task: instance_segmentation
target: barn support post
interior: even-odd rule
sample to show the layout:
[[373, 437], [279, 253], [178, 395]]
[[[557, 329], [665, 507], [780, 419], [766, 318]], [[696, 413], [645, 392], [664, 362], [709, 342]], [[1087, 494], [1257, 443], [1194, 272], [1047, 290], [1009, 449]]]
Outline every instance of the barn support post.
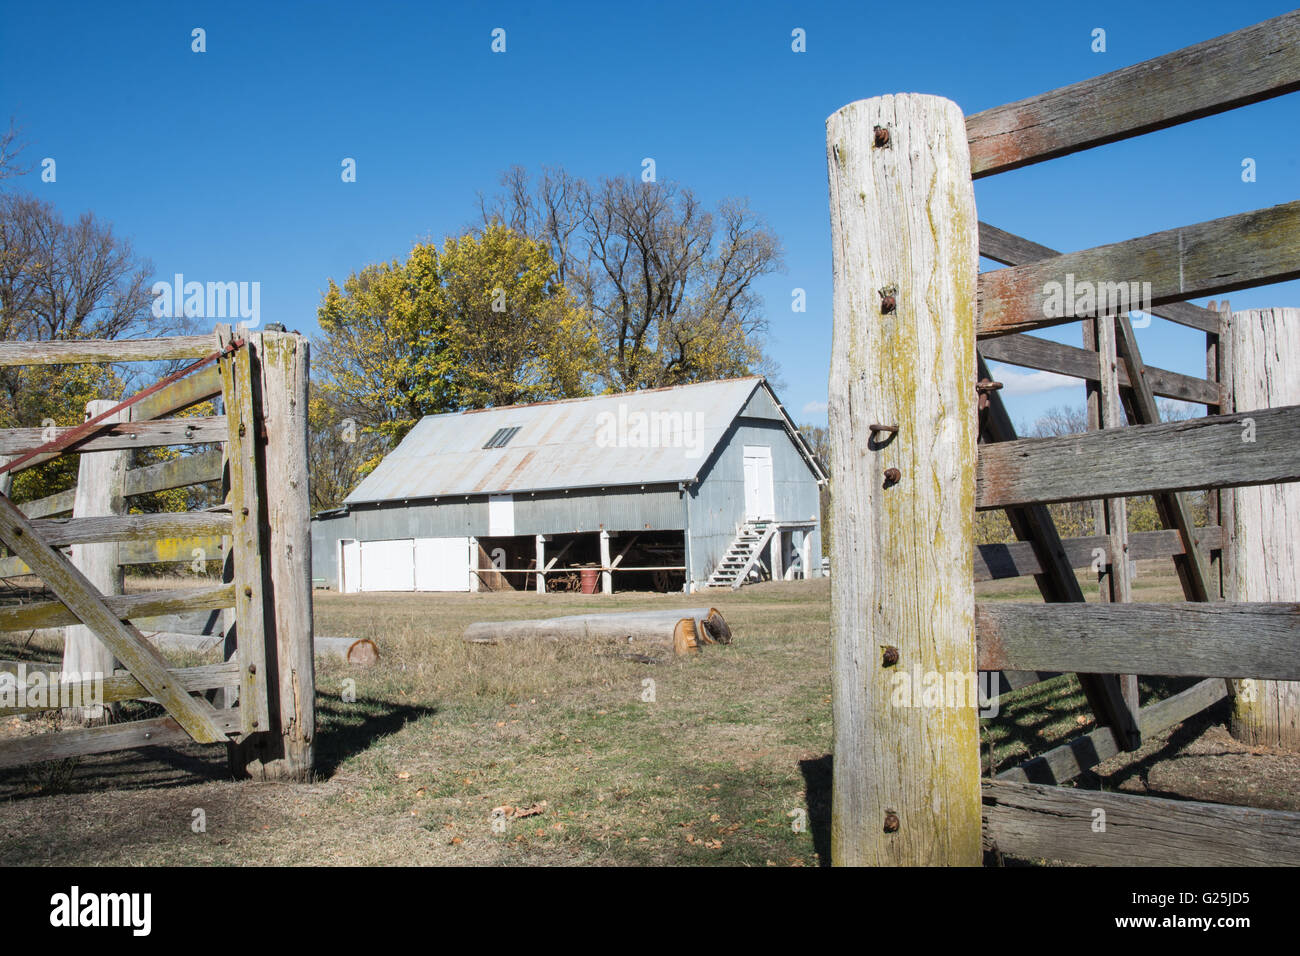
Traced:
[[482, 583], [477, 573], [478, 563], [478, 556], [481, 549], [477, 537], [471, 536], [468, 540], [468, 566], [467, 571], [469, 592], [476, 593], [482, 590]]
[[[132, 454], [128, 451], [82, 453], [78, 466], [78, 478], [74, 498], [73, 516], [78, 518], [114, 515], [124, 513], [125, 476]], [[66, 627], [62, 673], [68, 680], [78, 680], [85, 674], [113, 675], [115, 667], [114, 654], [91, 628], [80, 624]], [[118, 561], [118, 544], [114, 543], [75, 544], [72, 548], [72, 562], [101, 593], [106, 595], [123, 593], [123, 570]], [[104, 412], [118, 403], [111, 400], [92, 400], [85, 405], [85, 421]], [[96, 719], [103, 716], [103, 706], [69, 709], [68, 716], [78, 720]], [[130, 417], [130, 409], [124, 409], [108, 421], [127, 421]]]
[[832, 529], [832, 678], [834, 733], [831, 853], [835, 865], [978, 865], [982, 858], [977, 682], [974, 630], [973, 559], [977, 422], [975, 332], [978, 238], [965, 120], [956, 104], [936, 96], [901, 94], [851, 103], [827, 121], [834, 288], [834, 325], [829, 397], [830, 442], [837, 467], [836, 514]]
[[[1233, 489], [1232, 592], [1229, 601], [1300, 602], [1300, 484], [1288, 483]], [[1276, 308], [1232, 313], [1230, 323], [1234, 407], [1237, 412], [1300, 404], [1300, 308]], [[1300, 682], [1251, 679], [1233, 682], [1234, 698], [1230, 730], [1234, 737], [1247, 743], [1300, 752]], [[1247, 456], [1257, 447], [1247, 426], [1243, 431], [1240, 455]]]
[[307, 462], [309, 346], [306, 339], [292, 332], [245, 333], [254, 375], [260, 387], [253, 389], [255, 430], [251, 433], [263, 442], [264, 453], [256, 458], [255, 476], [260, 495], [259, 519], [263, 545], [258, 573], [264, 629], [263, 647], [270, 727], [231, 746], [231, 767], [236, 775], [267, 779], [306, 780], [313, 771], [315, 732], [315, 694], [311, 570], [310, 515]]
[[546, 593], [545, 558], [545, 536], [541, 534], [537, 534], [535, 538], [536, 556], [536, 591], [539, 593]]
[[613, 584], [611, 566], [610, 533], [602, 528], [599, 534], [600, 562], [602, 568], [601, 578], [602, 594], [613, 594]]
[[823, 521], [823, 512], [820, 506], [816, 515], [816, 523], [812, 530], [806, 533], [805, 540], [805, 550], [809, 557], [811, 572], [810, 577], [821, 577], [823, 556], [822, 549], [822, 537], [825, 533]]

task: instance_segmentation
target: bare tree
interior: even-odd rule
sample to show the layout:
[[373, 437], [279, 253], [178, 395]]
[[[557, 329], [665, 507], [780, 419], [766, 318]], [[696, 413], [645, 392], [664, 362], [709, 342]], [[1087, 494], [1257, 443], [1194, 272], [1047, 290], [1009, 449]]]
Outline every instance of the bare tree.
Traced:
[[[168, 331], [178, 326], [177, 320], [154, 318], [149, 280], [153, 270], [151, 263], [136, 256], [130, 242], [115, 235], [111, 227], [88, 213], [67, 224], [52, 205], [25, 193], [0, 192], [0, 341], [43, 341], [85, 338], [111, 338]], [[58, 401], [90, 387], [88, 370], [50, 366], [44, 370], [15, 367], [0, 370], [0, 414], [25, 425], [50, 413], [61, 419], [69, 414], [67, 408], [55, 414]], [[99, 385], [120, 392], [124, 380], [113, 378], [105, 368]], [[46, 376], [37, 387], [34, 376]], [[113, 397], [107, 393], [89, 397]]]
[[309, 429], [308, 461], [311, 508], [315, 512], [338, 507], [387, 450], [386, 441], [366, 427], [365, 409], [348, 407], [345, 399], [335, 392], [322, 389], [313, 381], [309, 404]]
[[75, 223], [65, 223], [52, 205], [25, 193], [0, 194], [0, 337], [7, 339], [42, 340], [80, 338], [115, 338], [132, 331], [157, 331], [168, 324], [152, 318], [150, 283], [153, 265], [135, 255], [131, 242], [115, 235], [110, 225], [98, 221], [91, 213], [83, 213]]
[[809, 424], [804, 424], [797, 427], [825, 472], [829, 475], [831, 471], [830, 443], [828, 427]]
[[1029, 430], [1026, 437], [1051, 437], [1082, 433], [1088, 430], [1087, 410], [1082, 406], [1056, 406], [1047, 410], [1037, 419]]
[[605, 358], [605, 385], [618, 390], [670, 385], [770, 370], [772, 365], [761, 348], [767, 320], [753, 281], [782, 267], [780, 240], [744, 200], [723, 200], [714, 212], [707, 209], [690, 190], [675, 183], [640, 182], [627, 177], [605, 179], [595, 188], [559, 169], [545, 169], [535, 184], [520, 166], [502, 175], [502, 192], [489, 201], [480, 196], [480, 211], [484, 224], [497, 220], [546, 242], [557, 265], [557, 276], [577, 297], [596, 325]]
[[556, 281], [569, 285], [574, 271], [581, 278], [589, 261], [580, 251], [586, 209], [591, 192], [585, 181], [573, 176], [561, 167], [544, 167], [534, 186], [525, 167], [513, 166], [500, 176], [501, 192], [490, 199], [479, 193], [479, 206], [482, 226], [498, 221], [520, 233], [545, 242], [556, 264]]
[[1199, 406], [1195, 404], [1173, 399], [1159, 398], [1157, 404], [1161, 422], [1167, 422], [1182, 421], [1198, 417], [1203, 417], [1205, 413], [1204, 406]]
[[11, 116], [8, 128], [0, 134], [0, 180], [25, 175], [30, 171], [30, 167], [25, 167], [19, 164], [18, 158], [27, 144], [20, 139], [21, 130], [15, 126], [14, 120]]
[[833, 520], [833, 481], [829, 429], [825, 426], [806, 424], [797, 426], [805, 441], [830, 480], [819, 488], [819, 496], [821, 523], [820, 536], [822, 557], [829, 556], [831, 531]]

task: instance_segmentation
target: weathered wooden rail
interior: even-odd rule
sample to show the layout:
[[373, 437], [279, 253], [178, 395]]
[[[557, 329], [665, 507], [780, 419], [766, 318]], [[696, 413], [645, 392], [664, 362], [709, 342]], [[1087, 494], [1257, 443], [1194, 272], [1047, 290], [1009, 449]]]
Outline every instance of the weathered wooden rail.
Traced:
[[[280, 332], [249, 333], [219, 326], [213, 335], [136, 341], [0, 343], [0, 366], [206, 359], [213, 361], [123, 407], [92, 427], [0, 430], [0, 453], [10, 461], [35, 449], [41, 453], [16, 462], [15, 472], [72, 452], [82, 456], [79, 487], [17, 506], [0, 494], [0, 537], [11, 555], [0, 560], [0, 577], [36, 574], [55, 599], [0, 607], [0, 632], [66, 627], [63, 671], [45, 700], [4, 708], [3, 713], [27, 713], [96, 691], [103, 706], [139, 699], [163, 706], [167, 716], [0, 740], [0, 766], [190, 741], [227, 744], [233, 771], [240, 775], [302, 779], [312, 771], [315, 726], [309, 523], [306, 473], [308, 345], [299, 335]], [[225, 616], [223, 664], [175, 668], [143, 633], [148, 619], [190, 614], [217, 610]], [[136, 594], [121, 594], [122, 565], [195, 561], [223, 560], [225, 583]], [[210, 510], [182, 513], [125, 514], [130, 497], [220, 481], [222, 503]], [[223, 446], [132, 469], [125, 466], [129, 449], [219, 444]], [[219, 397], [224, 415], [168, 417]], [[19, 662], [0, 662], [0, 671], [17, 676]]]
[[[1146, 63], [968, 117], [941, 97], [901, 94], [852, 103], [827, 122], [835, 287], [830, 429], [837, 477], [832, 626], [835, 747], [831, 847], [836, 864], [979, 864], [983, 850], [1088, 863], [1299, 863], [1300, 815], [1063, 789], [1059, 785], [1251, 684], [1264, 684], [1269, 715], [1236, 692], [1238, 720], [1257, 728], [1289, 705], [1300, 716], [1300, 565], [1300, 474], [1300, 310], [1235, 315], [1186, 300], [1300, 277], [1300, 200], [1067, 254], [976, 221], [973, 180], [1300, 90], [1299, 10]], [[1001, 671], [1001, 687], [1021, 687], [1062, 671], [1078, 674], [1099, 727], [1053, 750], [981, 782], [976, 700], [899, 706], [898, 675], [968, 676]], [[987, 367], [989, 360], [1063, 374], [1087, 385], [1089, 432], [1055, 438], [1018, 438]], [[1205, 378], [1147, 365], [1127, 313], [1140, 309], [1205, 335]], [[1130, 561], [1173, 559], [1186, 603], [1133, 604]], [[975, 604], [975, 581], [1033, 575], [1043, 604]], [[1061, 540], [1047, 505], [1067, 501], [1092, 501], [1095, 534]], [[1005, 509], [1017, 543], [974, 546], [975, 511]], [[1179, 694], [1140, 706], [1136, 674], [1206, 678]], [[1151, 494], [1164, 530], [1130, 534], [1124, 499]], [[1157, 396], [1200, 404], [1206, 417], [1162, 424]], [[1082, 348], [1045, 340], [1033, 331], [1078, 322]], [[1099, 567], [1100, 603], [1086, 603], [1074, 570]], [[1210, 494], [1209, 526], [1197, 527], [1185, 491]], [[979, 274], [977, 255], [1005, 266]], [[1107, 813], [1107, 829], [1094, 827], [1097, 807]], [[1259, 489], [1288, 489], [1263, 501]]]

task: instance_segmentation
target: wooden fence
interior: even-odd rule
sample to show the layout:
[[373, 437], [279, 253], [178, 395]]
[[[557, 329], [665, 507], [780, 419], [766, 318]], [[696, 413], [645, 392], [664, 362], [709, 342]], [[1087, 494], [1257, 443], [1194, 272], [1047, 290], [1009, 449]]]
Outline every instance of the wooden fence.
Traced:
[[[235, 774], [301, 780], [312, 771], [315, 721], [307, 450], [308, 344], [299, 335], [275, 331], [252, 333], [220, 325], [212, 335], [129, 341], [0, 343], [0, 366], [189, 360], [188, 372], [121, 404], [103, 403], [85, 426], [0, 430], [0, 450], [13, 472], [67, 453], [82, 454], [78, 488], [19, 506], [0, 493], [0, 539], [12, 555], [0, 562], [0, 576], [36, 574], [55, 599], [0, 607], [0, 631], [67, 627], [63, 676], [48, 701], [96, 699], [105, 704], [140, 699], [161, 704], [167, 715], [0, 740], [0, 766], [183, 742], [226, 743]], [[170, 620], [199, 611], [223, 615], [225, 663], [174, 668], [142, 632], [148, 619]], [[222, 583], [128, 595], [113, 585], [122, 565], [196, 560], [223, 558]], [[125, 514], [131, 497], [209, 482], [221, 482], [221, 505], [188, 513]], [[95, 453], [213, 443], [223, 446], [126, 471], [127, 456]], [[167, 417], [220, 397], [224, 414], [204, 417]], [[102, 695], [83, 685], [86, 673], [102, 676]], [[0, 662], [0, 669], [16, 674], [20, 662]], [[60, 550], [72, 544], [75, 562]], [[108, 548], [102, 561], [94, 549]]]
[[[827, 123], [834, 271], [834, 337], [830, 387], [830, 433], [836, 472], [832, 592], [834, 755], [831, 848], [836, 864], [979, 864], [984, 850], [1089, 863], [1295, 863], [1300, 860], [1300, 814], [1100, 793], [1055, 786], [1226, 697], [1230, 678], [1300, 679], [1300, 604], [1233, 601], [1234, 521], [1231, 489], [1300, 480], [1300, 405], [1233, 410], [1231, 313], [1192, 306], [1186, 300], [1300, 277], [1300, 201], [1065, 255], [977, 221], [972, 180], [1300, 90], [1300, 11], [1085, 82], [967, 117], [941, 97], [903, 94], [853, 102]], [[912, 674], [973, 687], [976, 672], [1001, 672], [1003, 687], [1020, 687], [1060, 671], [1078, 674], [1099, 729], [992, 779], [981, 779], [979, 727], [974, 700], [900, 706], [900, 679]], [[1055, 438], [1018, 439], [986, 364], [990, 360], [1082, 378], [1088, 383], [1089, 432]], [[1140, 308], [1204, 334], [1207, 373], [1203, 379], [1146, 365], [1127, 312]], [[1187, 602], [1132, 605], [1130, 560], [1173, 558]], [[975, 604], [974, 581], [1033, 575], [1044, 604]], [[1094, 535], [1061, 540], [1047, 505], [1064, 501], [1094, 501]], [[1136, 674], [1208, 678], [1169, 699], [1139, 708]], [[974, 547], [975, 511], [1005, 508], [1018, 544]], [[1123, 497], [1153, 495], [1163, 531], [1129, 534]], [[1161, 424], [1156, 398], [1162, 396], [1205, 406], [1204, 418]], [[1083, 347], [1066, 346], [1029, 333], [1068, 322], [1082, 322]], [[1185, 491], [1211, 489], [1211, 525], [1195, 528]], [[1075, 569], [1100, 568], [1102, 602], [1085, 603]], [[979, 274], [980, 255], [1007, 267]], [[1294, 550], [1270, 557], [1297, 561]]]

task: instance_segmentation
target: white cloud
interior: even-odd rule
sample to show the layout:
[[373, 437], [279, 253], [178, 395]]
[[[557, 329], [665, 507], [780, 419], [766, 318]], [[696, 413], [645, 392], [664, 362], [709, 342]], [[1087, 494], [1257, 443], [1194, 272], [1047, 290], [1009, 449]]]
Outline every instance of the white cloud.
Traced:
[[995, 371], [995, 377], [1003, 383], [1003, 393], [1010, 395], [1027, 395], [1043, 393], [1066, 387], [1076, 387], [1082, 384], [1082, 380], [1052, 372], [1042, 371], [1023, 372], [1005, 367]]
[[802, 407], [802, 414], [806, 416], [826, 415], [828, 411], [828, 402], [809, 401]]

